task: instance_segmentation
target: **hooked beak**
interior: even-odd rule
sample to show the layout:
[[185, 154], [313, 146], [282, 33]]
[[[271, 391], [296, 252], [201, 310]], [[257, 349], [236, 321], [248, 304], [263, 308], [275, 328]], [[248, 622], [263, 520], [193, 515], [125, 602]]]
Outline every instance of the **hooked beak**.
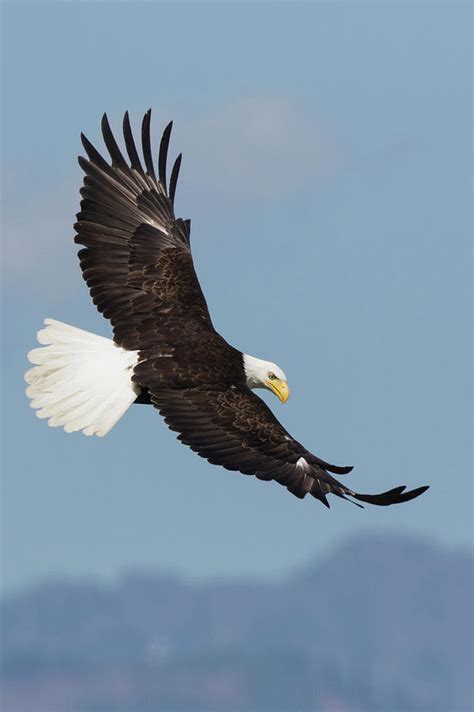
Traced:
[[279, 379], [275, 379], [271, 380], [268, 379], [265, 383], [268, 388], [275, 393], [282, 403], [284, 403], [289, 399], [290, 391], [288, 385], [286, 382]]

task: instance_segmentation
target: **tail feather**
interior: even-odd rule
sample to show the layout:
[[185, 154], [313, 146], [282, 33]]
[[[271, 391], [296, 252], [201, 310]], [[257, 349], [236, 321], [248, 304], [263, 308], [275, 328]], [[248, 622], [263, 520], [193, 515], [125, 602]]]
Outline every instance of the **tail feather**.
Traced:
[[34, 366], [24, 376], [28, 385], [26, 392], [38, 417], [46, 419], [51, 427], [62, 426], [66, 432], [82, 431], [85, 435], [105, 436], [135, 400], [140, 390], [131, 380], [133, 368], [137, 361], [138, 352], [121, 349], [111, 340], [51, 319], [45, 319], [45, 327], [37, 333], [37, 339], [42, 346], [29, 352], [28, 359]]

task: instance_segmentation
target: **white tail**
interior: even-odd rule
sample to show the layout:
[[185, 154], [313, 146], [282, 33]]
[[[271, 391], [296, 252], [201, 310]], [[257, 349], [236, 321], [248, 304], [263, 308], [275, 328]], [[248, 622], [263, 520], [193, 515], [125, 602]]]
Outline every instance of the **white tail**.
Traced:
[[140, 389], [131, 379], [133, 368], [137, 361], [138, 352], [124, 350], [111, 340], [51, 319], [45, 319], [45, 328], [37, 333], [38, 342], [44, 346], [28, 352], [28, 360], [36, 366], [25, 373], [25, 380], [29, 385], [25, 392], [31, 400], [31, 407], [36, 409], [38, 418], [47, 418], [50, 427], [62, 426], [66, 432], [82, 431], [86, 435], [106, 435], [136, 399]]

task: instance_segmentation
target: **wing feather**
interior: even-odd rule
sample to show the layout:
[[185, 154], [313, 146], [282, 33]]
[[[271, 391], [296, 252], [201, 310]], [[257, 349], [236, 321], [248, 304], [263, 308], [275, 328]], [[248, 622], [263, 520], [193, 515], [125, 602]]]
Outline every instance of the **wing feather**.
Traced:
[[143, 169], [135, 143], [130, 123], [129, 114], [126, 110], [123, 121], [123, 133], [127, 151], [131, 164], [131, 168], [139, 174], [143, 173]]
[[171, 121], [166, 127], [163, 133], [160, 145], [159, 152], [158, 166], [159, 170], [159, 179], [160, 183], [163, 187], [165, 193], [167, 193], [167, 186], [166, 171], [168, 151], [169, 144], [171, 132], [173, 124]]
[[104, 141], [111, 157], [112, 161], [112, 167], [117, 167], [123, 170], [126, 174], [129, 172], [129, 168], [115, 139], [111, 130], [107, 115], [105, 112], [102, 118], [102, 124], [101, 124]]
[[174, 201], [176, 189], [177, 182], [179, 174], [182, 158], [181, 152], [176, 159], [173, 167], [170, 180], [170, 184], [169, 195], [172, 205], [174, 205]]
[[142, 143], [144, 158], [146, 169], [146, 174], [156, 181], [156, 179], [153, 162], [151, 146], [151, 133], [150, 129], [151, 117], [151, 108], [145, 114], [142, 123]]

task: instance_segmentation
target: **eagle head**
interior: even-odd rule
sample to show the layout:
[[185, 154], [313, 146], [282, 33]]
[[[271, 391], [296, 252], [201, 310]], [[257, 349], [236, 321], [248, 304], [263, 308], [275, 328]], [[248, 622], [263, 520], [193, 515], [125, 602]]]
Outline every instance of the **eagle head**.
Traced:
[[243, 359], [247, 385], [250, 389], [261, 388], [265, 388], [273, 392], [283, 403], [287, 401], [290, 393], [285, 374], [281, 368], [274, 363], [267, 361], [245, 354], [244, 353]]

